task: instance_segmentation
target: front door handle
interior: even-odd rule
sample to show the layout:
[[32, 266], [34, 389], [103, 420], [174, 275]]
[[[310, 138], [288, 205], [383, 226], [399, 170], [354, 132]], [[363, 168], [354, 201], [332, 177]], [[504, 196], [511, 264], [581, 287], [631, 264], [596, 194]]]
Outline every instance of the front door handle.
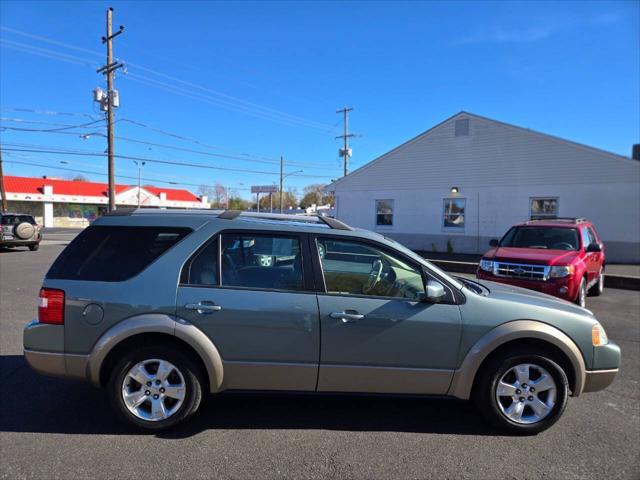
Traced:
[[342, 319], [343, 323], [354, 322], [362, 319], [366, 316], [358, 313], [354, 311], [350, 312], [343, 311], [345, 312], [330, 312], [330, 318], [335, 319]]
[[198, 303], [189, 303], [184, 305], [185, 309], [190, 310], [196, 310], [200, 314], [207, 314], [222, 310], [221, 306], [213, 304], [212, 302], [202, 301]]

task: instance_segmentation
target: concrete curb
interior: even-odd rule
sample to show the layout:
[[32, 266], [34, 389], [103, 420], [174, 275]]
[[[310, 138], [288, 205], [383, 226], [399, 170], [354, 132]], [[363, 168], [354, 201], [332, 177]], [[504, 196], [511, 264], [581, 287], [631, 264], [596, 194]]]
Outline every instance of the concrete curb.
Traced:
[[[605, 287], [630, 290], [640, 291], [640, 277], [620, 275], [605, 274]], [[472, 262], [467, 262], [431, 259], [427, 258], [428, 261], [448, 272], [457, 273], [475, 274], [478, 267], [478, 263]]]

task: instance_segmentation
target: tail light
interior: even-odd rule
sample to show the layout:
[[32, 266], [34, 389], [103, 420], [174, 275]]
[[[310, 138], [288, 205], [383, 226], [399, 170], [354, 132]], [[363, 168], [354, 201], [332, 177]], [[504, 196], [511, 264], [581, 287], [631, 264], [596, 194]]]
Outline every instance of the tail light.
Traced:
[[41, 288], [39, 295], [38, 316], [39, 323], [56, 324], [60, 325], [64, 324], [65, 292], [62, 290], [46, 288]]

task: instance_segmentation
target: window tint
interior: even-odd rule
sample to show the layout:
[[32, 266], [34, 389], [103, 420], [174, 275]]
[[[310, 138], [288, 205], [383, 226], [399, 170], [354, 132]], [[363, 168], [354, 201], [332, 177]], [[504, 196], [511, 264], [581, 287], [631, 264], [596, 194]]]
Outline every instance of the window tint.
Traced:
[[364, 243], [323, 238], [318, 240], [318, 249], [322, 264], [327, 293], [363, 295], [417, 299], [419, 294], [424, 293], [424, 286], [421, 270], [407, 263], [404, 259], [377, 248]]
[[[567, 250], [577, 250], [579, 246], [577, 230], [573, 228], [553, 227], [527, 227], [514, 227], [508, 231], [500, 243], [501, 247], [529, 248]], [[583, 235], [585, 230], [582, 230]]]
[[299, 239], [295, 237], [243, 234], [230, 234], [222, 236], [222, 285], [252, 288], [287, 290], [304, 290], [302, 258]]
[[589, 233], [590, 243], [594, 244], [598, 244], [598, 240], [595, 234], [595, 233], [591, 227], [587, 227], [588, 235]]
[[90, 226], [77, 236], [55, 261], [46, 277], [56, 279], [83, 280], [114, 282], [126, 280], [138, 274], [157, 258], [191, 232], [189, 228], [157, 227]]
[[187, 266], [188, 270], [187, 275], [182, 277], [182, 282], [192, 285], [211, 286], [218, 285], [218, 240], [216, 239], [205, 246], [191, 261]]
[[1, 221], [2, 225], [17, 225], [21, 223], [26, 222], [35, 225], [36, 223], [33, 217], [29, 215], [1, 215]]
[[376, 226], [393, 226], [393, 220], [394, 200], [376, 200]]

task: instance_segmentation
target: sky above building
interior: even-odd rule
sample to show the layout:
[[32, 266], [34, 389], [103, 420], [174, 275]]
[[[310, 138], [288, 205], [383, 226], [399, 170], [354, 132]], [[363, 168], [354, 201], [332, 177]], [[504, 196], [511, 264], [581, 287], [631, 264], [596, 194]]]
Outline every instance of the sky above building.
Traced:
[[[106, 166], [103, 116], [92, 99], [92, 89], [105, 83], [95, 69], [105, 63], [105, 49], [100, 40], [105, 33], [105, 11], [114, 6], [114, 27], [125, 25], [125, 32], [114, 40], [114, 55], [128, 67], [115, 76], [121, 105], [116, 114], [116, 155], [117, 182], [135, 183], [138, 170], [133, 160], [147, 159], [142, 183], [171, 184], [197, 191], [197, 185], [219, 183], [248, 198], [250, 185], [278, 183], [280, 155], [285, 157], [285, 188], [325, 182], [340, 176], [343, 168], [338, 153], [343, 124], [335, 109], [353, 106], [348, 125], [353, 133], [351, 169], [355, 169], [461, 110], [630, 156], [632, 144], [640, 141], [640, 2], [302, 2], [27, 2], [4, 0], [0, 4], [0, 131], [6, 174], [69, 177], [79, 173], [92, 180], [105, 181]], [[208, 168], [172, 164], [205, 164]]]

